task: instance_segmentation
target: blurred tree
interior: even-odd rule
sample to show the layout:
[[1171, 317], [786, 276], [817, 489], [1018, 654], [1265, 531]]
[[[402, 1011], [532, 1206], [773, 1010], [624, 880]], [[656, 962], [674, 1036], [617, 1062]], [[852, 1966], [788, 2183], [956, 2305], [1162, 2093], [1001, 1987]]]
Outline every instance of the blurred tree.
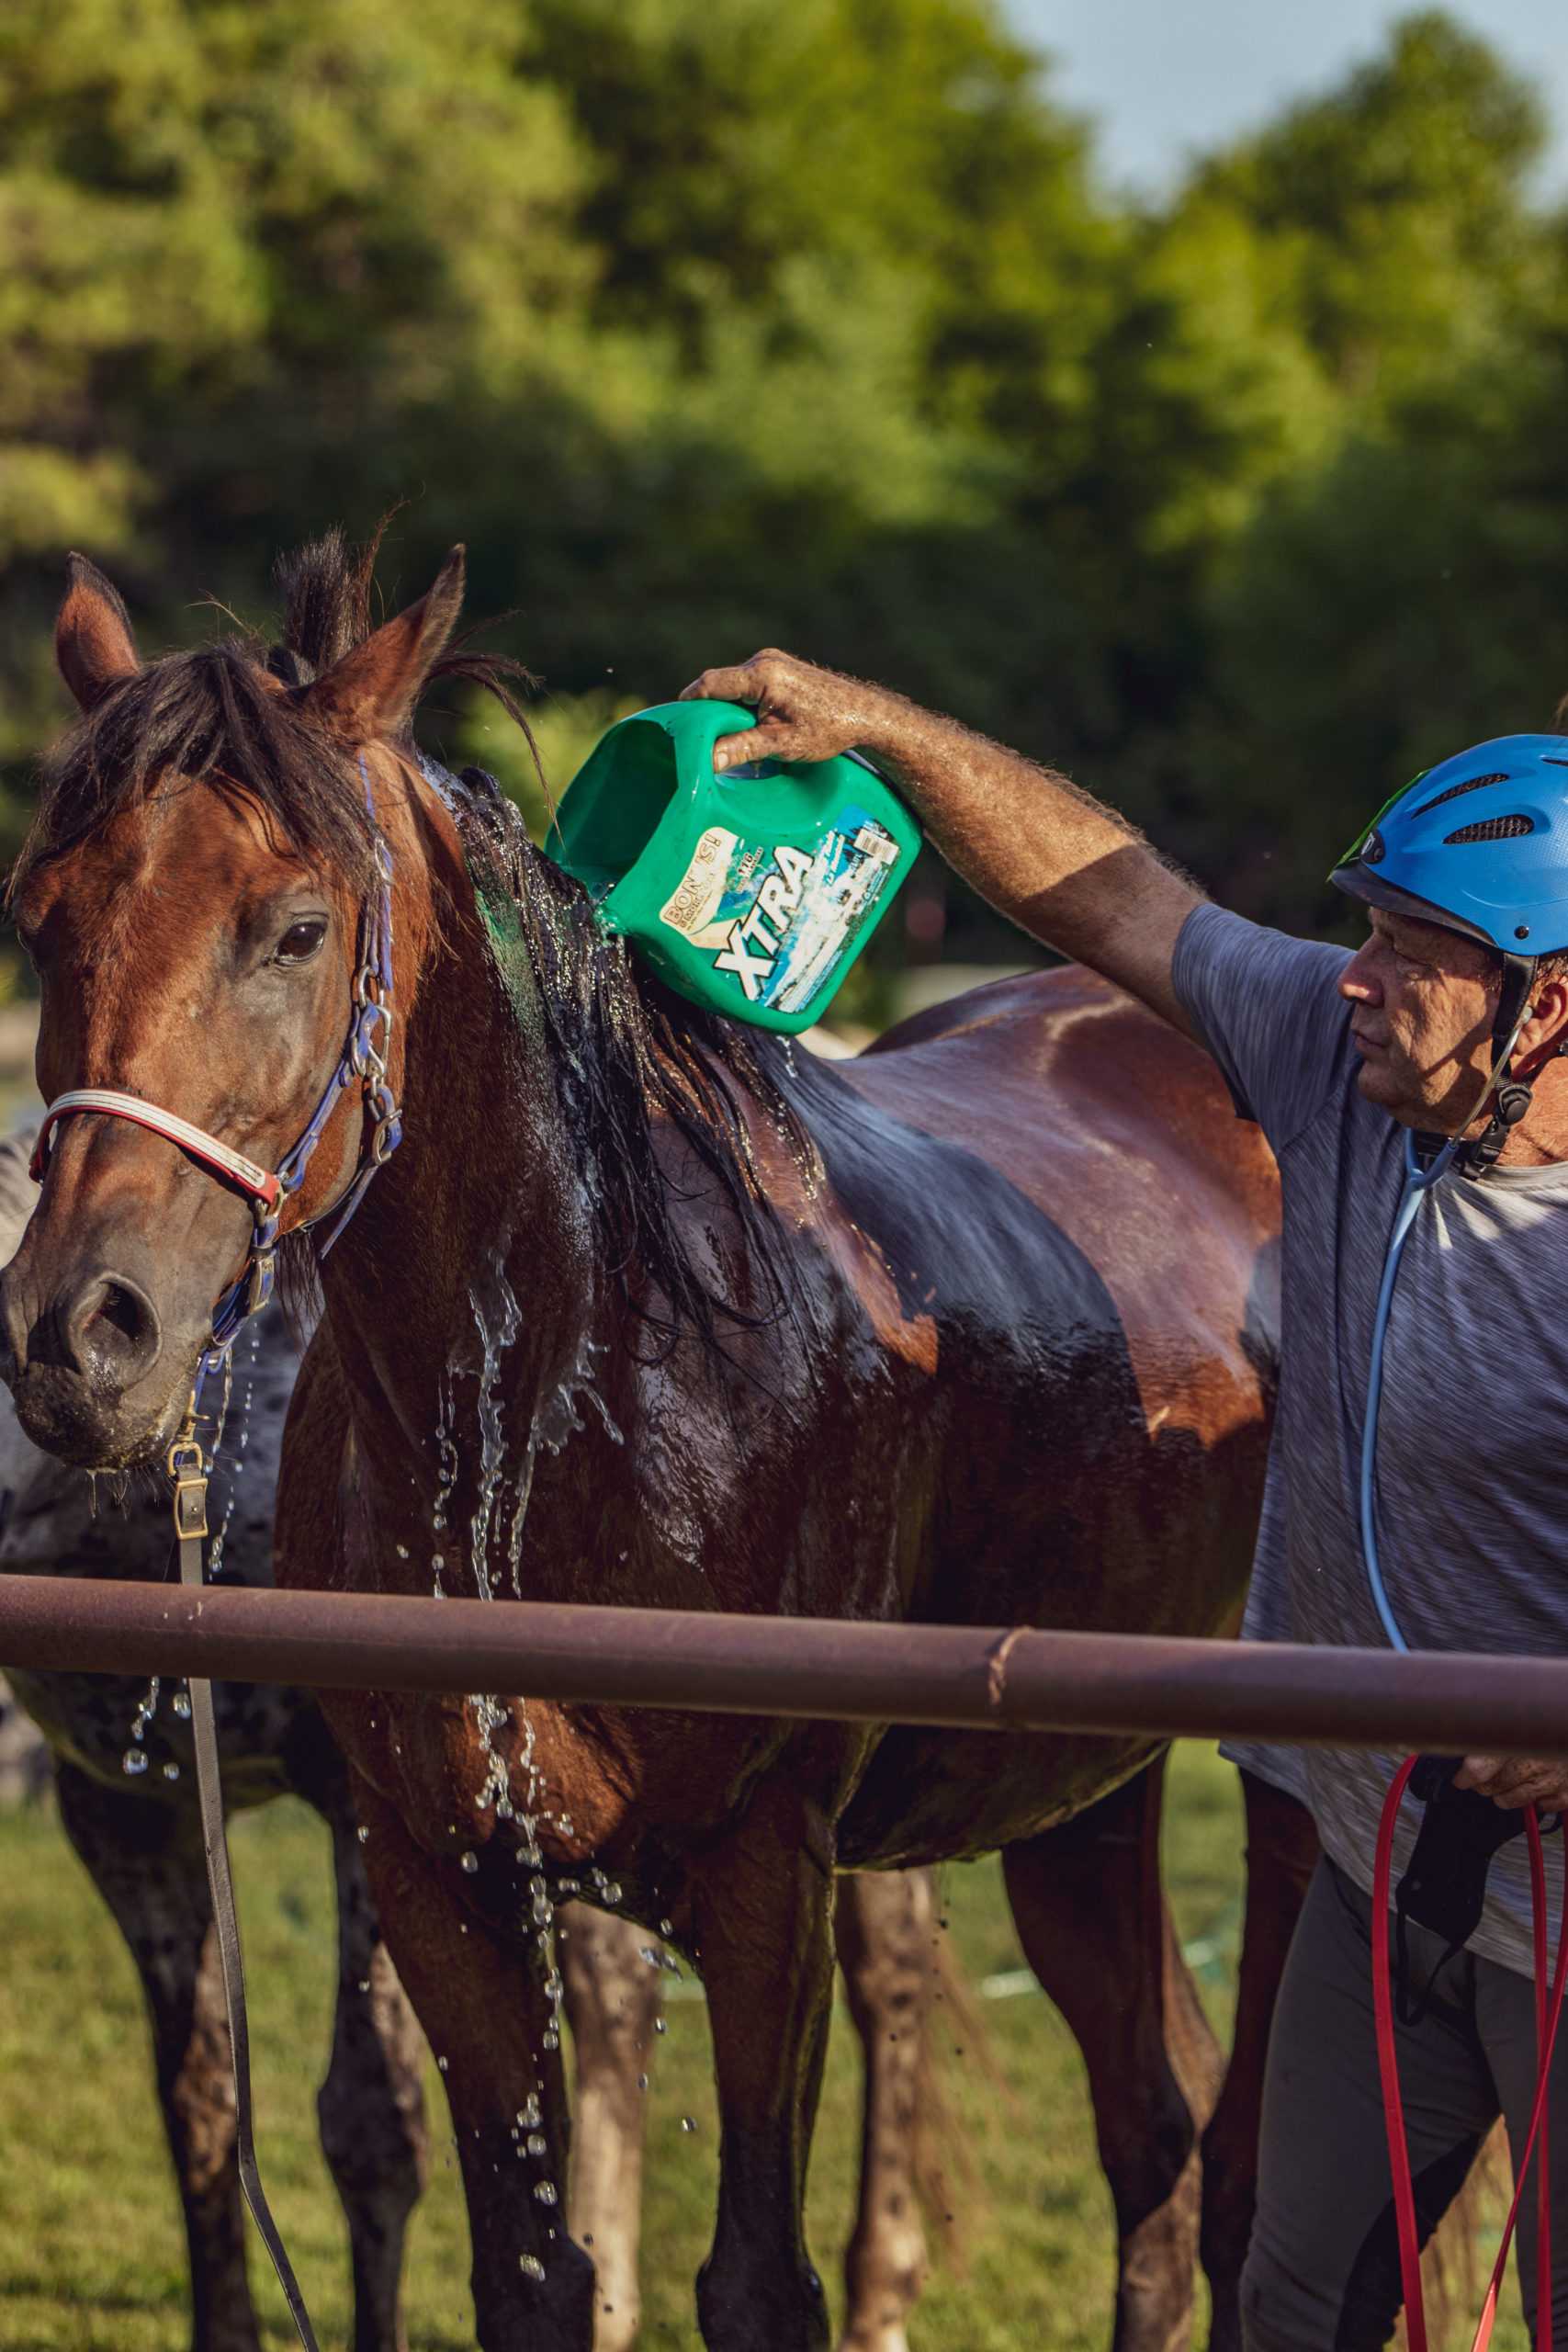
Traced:
[[9, 358], [0, 390], [0, 548], [8, 671], [28, 638], [34, 691], [6, 695], [1, 750], [16, 756], [56, 704], [39, 690], [39, 622], [53, 593], [62, 543], [82, 542], [118, 567], [158, 630], [200, 589], [254, 605], [275, 548], [344, 512], [361, 525], [389, 497], [419, 486], [440, 455], [431, 421], [464, 380], [505, 381], [547, 319], [580, 304], [589, 266], [565, 224], [579, 165], [558, 100], [514, 71], [516, 24], [482, 0], [452, 0], [436, 16], [366, 0], [14, 0], [0, 23], [0, 322]]
[[1446, 17], [1424, 14], [1397, 28], [1386, 58], [1199, 175], [1192, 201], [1240, 208], [1278, 254], [1280, 303], [1337, 400], [1328, 435], [1269, 488], [1211, 571], [1206, 621], [1213, 648], [1212, 689], [1186, 748], [1206, 787], [1195, 831], [1200, 862], [1224, 874], [1237, 900], [1277, 920], [1344, 928], [1347, 911], [1321, 881], [1325, 867], [1367, 812], [1413, 773], [1470, 740], [1544, 724], [1568, 681], [1568, 567], [1560, 533], [1568, 480], [1558, 421], [1568, 387], [1568, 230], [1530, 198], [1544, 128], [1532, 93]]

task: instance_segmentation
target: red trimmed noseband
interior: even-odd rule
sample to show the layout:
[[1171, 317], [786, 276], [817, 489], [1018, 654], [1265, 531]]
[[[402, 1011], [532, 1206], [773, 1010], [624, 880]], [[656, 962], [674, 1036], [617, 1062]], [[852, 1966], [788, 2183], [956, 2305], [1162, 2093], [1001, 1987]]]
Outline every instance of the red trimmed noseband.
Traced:
[[73, 1112], [93, 1112], [125, 1119], [174, 1143], [214, 1176], [271, 1213], [277, 1209], [284, 1194], [280, 1178], [176, 1114], [131, 1095], [110, 1089], [89, 1088], [65, 1092], [51, 1104], [39, 1130], [29, 1170], [34, 1181], [41, 1183], [48, 1166], [55, 1126]]

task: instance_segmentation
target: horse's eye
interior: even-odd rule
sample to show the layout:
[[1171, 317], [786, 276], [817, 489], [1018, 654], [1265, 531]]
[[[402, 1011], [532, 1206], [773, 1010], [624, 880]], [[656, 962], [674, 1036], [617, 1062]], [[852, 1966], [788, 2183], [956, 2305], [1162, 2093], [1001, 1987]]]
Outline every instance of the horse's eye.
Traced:
[[312, 957], [321, 947], [326, 935], [327, 924], [323, 918], [309, 918], [292, 924], [279, 943], [272, 959], [279, 965], [292, 965], [301, 963]]

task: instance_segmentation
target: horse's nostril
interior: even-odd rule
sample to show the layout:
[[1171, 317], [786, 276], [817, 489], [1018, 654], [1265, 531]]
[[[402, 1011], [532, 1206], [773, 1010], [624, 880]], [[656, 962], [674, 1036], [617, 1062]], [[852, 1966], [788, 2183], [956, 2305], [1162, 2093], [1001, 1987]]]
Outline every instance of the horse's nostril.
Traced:
[[107, 1273], [85, 1283], [73, 1302], [67, 1320], [68, 1352], [77, 1371], [113, 1382], [118, 1387], [127, 1387], [151, 1369], [161, 1349], [161, 1329], [156, 1311], [147, 1295], [125, 1276]]
[[146, 1300], [117, 1281], [110, 1280], [105, 1283], [100, 1300], [86, 1319], [86, 1327], [90, 1331], [96, 1324], [107, 1323], [126, 1340], [133, 1344], [138, 1342], [144, 1329], [149, 1309]]

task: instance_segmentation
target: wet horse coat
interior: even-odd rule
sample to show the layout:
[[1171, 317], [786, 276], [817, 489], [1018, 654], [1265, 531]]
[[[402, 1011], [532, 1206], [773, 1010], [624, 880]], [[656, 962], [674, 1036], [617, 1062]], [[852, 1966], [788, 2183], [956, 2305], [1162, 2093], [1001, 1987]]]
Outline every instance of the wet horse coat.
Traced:
[[[457, 611], [455, 563], [423, 602], [374, 633], [296, 596], [295, 668], [269, 674], [239, 651], [139, 673], [121, 613], [80, 578], [62, 618], [62, 663], [104, 707], [46, 806], [17, 905], [44, 976], [43, 1086], [131, 1086], [276, 1163], [337, 1048], [355, 894], [354, 758], [364, 761], [396, 871], [399, 1025], [392, 1059], [408, 1138], [323, 1272], [325, 1315], [295, 1396], [278, 1521], [281, 1580], [392, 1590], [445, 1591], [816, 1614], [1221, 1633], [1234, 1623], [1249, 1555], [1266, 1442], [1273, 1170], [1202, 1056], [1102, 983], [1071, 972], [982, 991], [835, 1070], [740, 1038], [667, 1001], [495, 809], [439, 788], [397, 745]], [[805, 2162], [828, 2015], [833, 1871], [1002, 1848], [1025, 1948], [1059, 1999], [1074, 1971], [1043, 1918], [1048, 1828], [1108, 1809], [1125, 1863], [1079, 2014], [1131, 2048], [1118, 2113], [1100, 2132], [1121, 2224], [1121, 2341], [1163, 2346], [1185, 2325], [1195, 2208], [1191, 2151], [1212, 2071], [1160, 1923], [1145, 1741], [904, 1735], [857, 1727], [344, 1693], [326, 1704], [354, 1770], [372, 1880], [403, 1979], [441, 2055], [468, 2190], [480, 2343], [586, 2346], [593, 2281], [558, 2223], [566, 2145], [555, 1984], [532, 1928], [573, 1891], [668, 1929], [705, 1976], [723, 2128], [718, 2232], [698, 2290], [709, 2346], [820, 2346], [827, 2322], [800, 2225]], [[2, 1291], [19, 1412], [39, 1440], [88, 1459], [146, 1457], [176, 1417], [210, 1304], [242, 1249], [243, 1216], [156, 1139], [81, 1118], [63, 1130], [38, 1216]], [[348, 1120], [299, 1199], [308, 1215], [351, 1179], [359, 1142]], [[545, 2154], [513, 2162], [521, 2115], [538, 2110]], [[321, 933], [308, 957], [287, 955], [305, 907]]]

